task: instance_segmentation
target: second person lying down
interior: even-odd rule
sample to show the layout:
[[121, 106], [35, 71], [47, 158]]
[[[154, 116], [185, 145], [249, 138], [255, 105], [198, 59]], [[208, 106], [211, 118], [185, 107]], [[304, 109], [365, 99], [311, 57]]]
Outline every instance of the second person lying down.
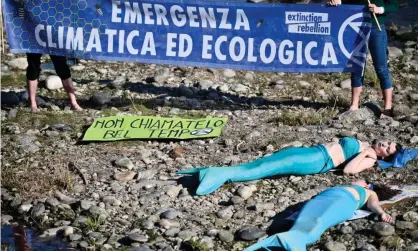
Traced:
[[190, 174], [197, 175], [200, 183], [195, 194], [200, 195], [210, 194], [216, 190], [226, 182], [239, 182], [255, 180], [278, 175], [307, 175], [323, 173], [335, 168], [344, 167], [343, 172], [349, 174], [353, 174], [361, 172], [373, 166], [378, 158], [384, 158], [389, 157], [401, 150], [401, 146], [395, 143], [382, 140], [375, 140], [371, 146], [366, 142], [362, 142], [355, 138], [345, 137], [336, 142], [321, 144], [309, 147], [294, 147], [281, 150], [273, 154], [256, 160], [251, 162], [229, 167], [202, 167], [188, 170], [178, 171], [177, 174]]

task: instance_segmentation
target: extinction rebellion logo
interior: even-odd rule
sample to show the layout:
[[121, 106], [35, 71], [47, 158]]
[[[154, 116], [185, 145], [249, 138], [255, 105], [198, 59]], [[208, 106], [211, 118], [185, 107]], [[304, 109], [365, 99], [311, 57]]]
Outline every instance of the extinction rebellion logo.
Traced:
[[322, 35], [331, 35], [331, 24], [328, 20], [328, 13], [306, 12], [294, 12], [288, 11], [284, 13], [286, 17], [285, 22], [288, 26], [288, 32], [291, 33], [311, 34]]

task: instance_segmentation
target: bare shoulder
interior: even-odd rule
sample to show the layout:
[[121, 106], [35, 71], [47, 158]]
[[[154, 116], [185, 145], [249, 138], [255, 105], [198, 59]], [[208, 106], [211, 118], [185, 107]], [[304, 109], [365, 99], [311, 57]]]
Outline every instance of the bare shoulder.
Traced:
[[360, 145], [360, 150], [359, 150], [360, 152], [370, 147], [370, 144], [367, 142], [363, 142], [359, 140], [358, 141]]

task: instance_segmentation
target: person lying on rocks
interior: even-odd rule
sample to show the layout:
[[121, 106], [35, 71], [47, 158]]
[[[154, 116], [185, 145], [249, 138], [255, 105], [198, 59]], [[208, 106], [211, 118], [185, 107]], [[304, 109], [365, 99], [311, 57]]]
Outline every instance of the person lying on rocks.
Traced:
[[354, 214], [356, 210], [362, 208], [365, 204], [368, 209], [379, 215], [382, 221], [387, 222], [392, 222], [392, 217], [383, 210], [379, 203], [379, 199], [386, 200], [401, 192], [400, 190], [393, 190], [389, 187], [385, 186], [376, 186], [363, 180], [358, 180], [347, 185], [342, 185], [330, 188], [325, 190], [306, 203], [302, 208], [299, 215], [291, 229], [289, 231], [273, 235], [243, 250], [245, 251], [268, 250], [275, 248], [274, 250], [297, 250], [299, 251], [306, 250], [306, 246], [317, 241], [326, 230], [351, 218]]
[[204, 195], [212, 193], [220, 187], [226, 182], [239, 182], [255, 180], [278, 175], [307, 175], [323, 173], [335, 168], [343, 168], [343, 172], [347, 174], [355, 174], [373, 167], [378, 158], [385, 158], [390, 157], [402, 149], [401, 145], [391, 142], [383, 140], [375, 140], [371, 146], [366, 142], [362, 142], [355, 138], [345, 137], [336, 142], [316, 145], [309, 147], [292, 147], [281, 150], [271, 155], [263, 157], [254, 161], [231, 167], [203, 167], [187, 170], [178, 171], [177, 174], [188, 174], [197, 175], [200, 183], [196, 192], [197, 195]]

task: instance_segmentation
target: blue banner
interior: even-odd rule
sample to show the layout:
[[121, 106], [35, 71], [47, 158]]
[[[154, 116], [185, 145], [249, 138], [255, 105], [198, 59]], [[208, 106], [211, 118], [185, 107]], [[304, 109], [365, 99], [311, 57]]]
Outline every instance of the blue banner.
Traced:
[[91, 0], [3, 0], [3, 12], [11, 53], [40, 53], [95, 60], [122, 61], [207, 67], [214, 67], [261, 71], [302, 72], [362, 72], [366, 57], [368, 36], [372, 22], [366, 6], [345, 5], [337, 7], [329, 7], [317, 4], [264, 4], [167, 0], [133, 0], [129, 1]]

